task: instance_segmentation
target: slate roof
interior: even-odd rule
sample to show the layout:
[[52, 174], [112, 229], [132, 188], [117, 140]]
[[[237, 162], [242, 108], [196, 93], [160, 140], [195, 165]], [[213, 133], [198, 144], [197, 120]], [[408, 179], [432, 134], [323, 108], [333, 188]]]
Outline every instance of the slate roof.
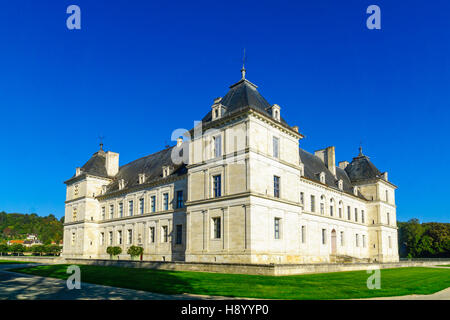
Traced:
[[106, 154], [107, 153], [102, 150], [97, 151], [99, 152], [94, 153], [92, 157], [81, 167], [81, 174], [84, 174], [83, 173], [92, 175], [100, 177], [104, 177], [108, 178], [108, 175], [106, 169]]
[[345, 168], [346, 173], [352, 182], [355, 182], [364, 180], [368, 180], [376, 178], [381, 178], [382, 174], [372, 163], [367, 156], [363, 155], [361, 151], [357, 157], [353, 158], [352, 162]]
[[183, 175], [187, 172], [185, 164], [178, 165], [174, 165], [171, 158], [171, 153], [173, 148], [176, 148], [176, 146], [171, 147], [138, 159], [120, 167], [118, 173], [114, 178], [114, 179], [107, 187], [106, 194], [119, 190], [119, 186], [118, 184], [120, 179], [124, 179], [125, 185], [125, 189], [139, 185], [139, 174], [144, 173], [145, 175], [145, 183], [154, 182], [163, 179], [162, 166], [170, 166], [174, 169], [171, 172], [170, 177]]
[[[315, 155], [308, 152], [300, 148], [299, 151], [300, 160], [304, 165], [304, 176], [309, 179], [320, 183], [320, 173], [323, 172], [325, 173], [325, 184], [330, 187], [339, 190], [338, 186], [338, 182], [341, 178], [343, 181], [343, 191], [350, 194], [353, 194], [353, 185], [350, 179], [345, 170], [344, 170], [336, 166], [336, 178], [332, 173], [326, 166], [324, 162], [320, 158]], [[358, 197], [365, 199], [360, 192], [358, 193]]]
[[[222, 116], [226, 116], [239, 111], [249, 108], [254, 109], [270, 116], [272, 116], [271, 111], [271, 106], [267, 101], [257, 90], [257, 86], [246, 79], [242, 79], [231, 86], [230, 89], [220, 102], [225, 107]], [[212, 110], [210, 110], [206, 116], [201, 120], [204, 122], [208, 122], [212, 120]], [[281, 116], [280, 118], [282, 123], [287, 125], [286, 121]]]

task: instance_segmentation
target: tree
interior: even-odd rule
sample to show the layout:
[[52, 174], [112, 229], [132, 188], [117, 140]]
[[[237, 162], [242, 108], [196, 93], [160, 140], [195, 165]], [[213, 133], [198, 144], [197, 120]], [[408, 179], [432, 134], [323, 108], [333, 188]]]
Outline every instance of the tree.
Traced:
[[2, 255], [2, 256], [7, 253], [9, 252], [9, 246], [6, 244], [0, 244], [0, 255]]
[[26, 248], [21, 244], [14, 244], [10, 246], [10, 251], [17, 254], [25, 252]]
[[132, 260], [134, 260], [134, 256], [135, 257], [139, 256], [143, 254], [143, 247], [136, 246], [132, 246], [127, 250], [127, 254], [129, 254], [130, 255]]
[[113, 256], [117, 256], [122, 253], [122, 251], [121, 247], [115, 246], [109, 246], [106, 251], [110, 256], [111, 260], [113, 257]]

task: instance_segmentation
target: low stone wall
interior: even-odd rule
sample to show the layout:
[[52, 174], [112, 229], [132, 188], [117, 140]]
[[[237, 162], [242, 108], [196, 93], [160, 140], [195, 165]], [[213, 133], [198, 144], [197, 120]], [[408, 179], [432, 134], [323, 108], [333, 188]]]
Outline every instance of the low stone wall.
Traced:
[[55, 257], [41, 257], [19, 256], [11, 257], [0, 257], [1, 260], [13, 260], [51, 264], [80, 264], [106, 266], [112, 266], [134, 268], [143, 268], [164, 270], [208, 272], [238, 274], [268, 275], [277, 276], [301, 274], [323, 273], [349, 271], [366, 270], [377, 268], [383, 269], [390, 268], [413, 267], [429, 266], [450, 264], [450, 260], [431, 261], [404, 261], [392, 263], [334, 263], [312, 264], [286, 264], [282, 265], [266, 264], [238, 264], [216, 263], [179, 262], [145, 261], [121, 260], [97, 259], [82, 259]]
[[19, 261], [48, 264], [58, 264], [65, 263], [65, 259], [61, 257], [55, 257], [49, 256], [51, 257], [31, 256], [0, 256], [0, 260]]

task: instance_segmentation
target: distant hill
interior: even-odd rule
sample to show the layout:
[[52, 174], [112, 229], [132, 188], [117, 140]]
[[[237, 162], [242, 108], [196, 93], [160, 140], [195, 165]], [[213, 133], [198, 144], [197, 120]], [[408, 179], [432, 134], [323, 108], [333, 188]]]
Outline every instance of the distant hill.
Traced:
[[59, 243], [63, 238], [63, 227], [64, 217], [59, 220], [52, 214], [45, 217], [33, 213], [29, 214], [12, 213], [0, 212], [0, 242], [2, 242], [13, 239], [25, 239], [28, 234], [36, 234], [41, 241], [45, 244], [51, 243], [53, 241]]

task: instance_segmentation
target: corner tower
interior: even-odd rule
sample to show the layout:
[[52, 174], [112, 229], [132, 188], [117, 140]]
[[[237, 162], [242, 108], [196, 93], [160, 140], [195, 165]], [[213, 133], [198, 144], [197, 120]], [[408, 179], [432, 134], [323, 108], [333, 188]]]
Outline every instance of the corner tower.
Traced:
[[64, 234], [64, 247], [63, 256], [68, 257], [80, 257], [89, 258], [94, 256], [97, 252], [97, 244], [98, 234], [97, 230], [98, 222], [101, 218], [100, 206], [96, 197], [103, 193], [106, 185], [110, 183], [119, 170], [119, 154], [110, 151], [106, 152], [102, 149], [102, 143], [99, 150], [81, 167], [76, 168], [75, 175], [65, 181], [66, 187], [65, 215]]

